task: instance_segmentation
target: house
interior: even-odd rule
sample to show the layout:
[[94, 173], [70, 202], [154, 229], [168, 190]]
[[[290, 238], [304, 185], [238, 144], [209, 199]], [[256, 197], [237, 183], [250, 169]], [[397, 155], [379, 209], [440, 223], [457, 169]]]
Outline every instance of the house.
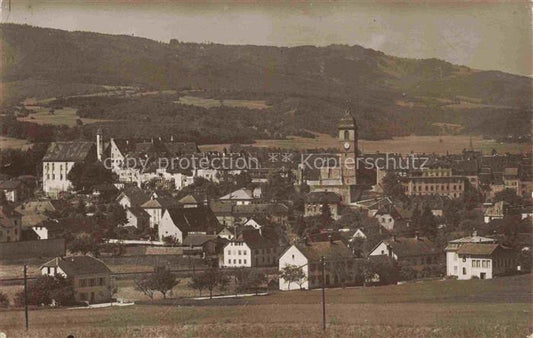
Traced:
[[178, 200], [178, 203], [182, 206], [186, 208], [193, 208], [198, 207], [204, 205], [203, 201], [199, 196], [195, 196], [191, 194], [189, 194]]
[[285, 204], [279, 203], [268, 203], [248, 204], [232, 205], [234, 204], [217, 201], [210, 203], [211, 208], [216, 216], [220, 223], [226, 226], [234, 226], [234, 224], [242, 224], [251, 217], [264, 217], [269, 222], [279, 224], [285, 224], [288, 222], [289, 214], [289, 209]]
[[219, 198], [219, 201], [226, 203], [230, 203], [234, 205], [247, 205], [252, 203], [254, 199], [253, 194], [253, 192], [248, 189], [244, 188], [241, 188]]
[[126, 213], [127, 223], [123, 226], [129, 226], [134, 227], [138, 229], [147, 229], [150, 225], [150, 216], [143, 208], [139, 207], [132, 207], [127, 209], [126, 208]]
[[54, 276], [56, 274], [72, 279], [74, 288], [74, 294], [75, 300], [80, 302], [97, 303], [110, 302], [112, 296], [110, 291], [112, 286], [111, 274], [111, 270], [100, 260], [90, 256], [71, 256], [69, 257], [57, 257], [43, 264], [39, 269], [42, 275]]
[[352, 252], [344, 242], [336, 240], [328, 240], [330, 241], [312, 242], [308, 242], [300, 244], [295, 244], [288, 248], [280, 257], [278, 266], [280, 272], [288, 265], [299, 267], [304, 271], [305, 278], [301, 280], [301, 286], [297, 283], [290, 283], [282, 278], [279, 279], [279, 286], [280, 290], [311, 289], [320, 287], [322, 284], [322, 265], [321, 258], [324, 257], [326, 262], [325, 271], [325, 279], [324, 283], [328, 287], [339, 285], [342, 283], [355, 283], [355, 261]]
[[150, 218], [150, 227], [154, 228], [159, 225], [164, 212], [168, 209], [175, 208], [179, 206], [179, 204], [177, 200], [173, 198], [168, 196], [158, 197], [152, 196], [152, 198], [141, 205], [140, 207], [145, 210], [145, 212], [149, 214]]
[[158, 228], [158, 236], [161, 241], [166, 237], [173, 237], [181, 243], [188, 235], [193, 234], [216, 235], [221, 229], [220, 224], [211, 210], [206, 207], [200, 207], [196, 208], [173, 208], [165, 210]]
[[461, 280], [475, 278], [486, 279], [490, 279], [499, 274], [509, 273], [517, 271], [517, 261], [516, 252], [499, 244], [496, 239], [478, 236], [474, 234], [473, 236], [456, 239], [448, 242], [446, 249], [446, 255], [447, 275], [456, 277]]
[[379, 243], [370, 251], [369, 256], [387, 256], [401, 264], [410, 265], [414, 270], [418, 271], [419, 275], [423, 276], [423, 270], [429, 266], [439, 264], [441, 261], [442, 255], [435, 244], [427, 238], [416, 235], [414, 238], [393, 236], [389, 239], [383, 240]]
[[116, 200], [123, 208], [128, 209], [126, 208], [136, 207], [140, 206], [149, 200], [150, 200], [150, 195], [141, 189], [135, 186], [128, 186], [117, 196]]
[[256, 267], [273, 266], [277, 265], [277, 261], [281, 250], [276, 236], [270, 231], [267, 235], [263, 230], [249, 229], [245, 229], [236, 239], [232, 239], [224, 248], [223, 260], [221, 265], [227, 267]]
[[223, 227], [223, 228], [217, 235], [218, 237], [229, 240], [233, 239], [235, 236], [232, 230], [231, 230], [227, 227]]
[[484, 206], [484, 223], [489, 223], [493, 220], [498, 219], [502, 219], [504, 218], [505, 210], [505, 202], [503, 201], [499, 201], [494, 203], [489, 203], [485, 205]]
[[67, 177], [69, 172], [76, 163], [88, 163], [97, 159], [96, 154], [96, 148], [93, 142], [52, 142], [49, 146], [42, 160], [43, 174], [43, 191], [48, 195], [57, 199], [59, 193], [72, 189], [72, 183]]
[[402, 218], [398, 210], [391, 204], [387, 204], [379, 209], [374, 216], [374, 217], [382, 227], [391, 232], [394, 228], [394, 224]]
[[21, 240], [22, 232], [21, 222], [22, 216], [19, 212], [15, 211], [13, 208], [6, 206], [0, 206], [0, 242], [13, 242]]
[[223, 249], [227, 242], [227, 240], [221, 238], [216, 235], [192, 234], [186, 237], [183, 241], [183, 255], [190, 255], [199, 254], [205, 256], [213, 256], [221, 253]]
[[7, 201], [12, 202], [17, 202], [23, 198], [24, 187], [23, 183], [19, 180], [7, 180], [9, 181], [4, 181], [0, 183], [0, 190], [4, 195]]
[[336, 220], [340, 218], [340, 210], [341, 196], [334, 192], [328, 191], [315, 191], [308, 193], [305, 197], [304, 216], [306, 217], [320, 215], [322, 214], [322, 209], [326, 206], [328, 207], [331, 213], [331, 217]]

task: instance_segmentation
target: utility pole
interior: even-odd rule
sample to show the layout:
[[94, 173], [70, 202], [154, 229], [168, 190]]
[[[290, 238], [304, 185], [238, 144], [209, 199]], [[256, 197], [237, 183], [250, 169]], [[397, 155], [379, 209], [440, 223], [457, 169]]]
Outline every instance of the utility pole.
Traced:
[[325, 257], [323, 256], [321, 257], [322, 273], [322, 327], [324, 332], [326, 329], [326, 315], [325, 296], [325, 264], [326, 266]]
[[25, 327], [27, 331], [29, 326], [28, 315], [28, 308], [27, 289], [27, 265], [24, 265], [24, 295], [25, 313]]

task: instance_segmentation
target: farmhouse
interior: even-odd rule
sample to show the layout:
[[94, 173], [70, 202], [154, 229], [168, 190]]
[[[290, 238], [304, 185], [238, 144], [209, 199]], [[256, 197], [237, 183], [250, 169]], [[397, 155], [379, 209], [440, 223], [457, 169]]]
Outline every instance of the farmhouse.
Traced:
[[68, 278], [72, 278], [76, 301], [85, 301], [91, 303], [99, 303], [111, 301], [111, 295], [110, 290], [112, 285], [111, 276], [111, 270], [100, 260], [90, 256], [71, 256], [69, 257], [57, 257], [43, 264], [39, 269], [42, 275], [47, 275], [51, 276], [58, 274]]
[[281, 271], [287, 266], [295, 266], [301, 268], [306, 277], [297, 283], [290, 283], [282, 278], [279, 279], [279, 286], [280, 290], [310, 289], [322, 286], [322, 268], [321, 257], [324, 257], [326, 262], [325, 271], [325, 285], [329, 287], [339, 285], [342, 283], [351, 283], [355, 282], [355, 264], [354, 257], [351, 250], [341, 241], [335, 240], [318, 242], [308, 242], [301, 244], [295, 244], [288, 248], [281, 256], [279, 260], [279, 271]]
[[369, 256], [387, 256], [400, 263], [411, 265], [415, 271], [421, 272], [425, 268], [440, 263], [442, 255], [434, 243], [427, 238], [416, 235], [414, 238], [400, 237], [394, 236], [390, 239], [383, 240], [370, 251]]
[[200, 207], [196, 208], [174, 208], [165, 210], [158, 228], [158, 236], [161, 241], [166, 237], [171, 237], [182, 243], [185, 238], [191, 234], [216, 235], [222, 228], [216, 217], [210, 209], [206, 207]]
[[497, 239], [482, 237], [475, 235], [474, 236], [462, 238], [450, 241], [445, 249], [446, 253], [447, 273], [448, 276], [454, 276], [461, 280], [474, 278], [489, 279], [496, 275], [500, 274], [516, 272], [517, 268], [516, 252], [497, 243]]

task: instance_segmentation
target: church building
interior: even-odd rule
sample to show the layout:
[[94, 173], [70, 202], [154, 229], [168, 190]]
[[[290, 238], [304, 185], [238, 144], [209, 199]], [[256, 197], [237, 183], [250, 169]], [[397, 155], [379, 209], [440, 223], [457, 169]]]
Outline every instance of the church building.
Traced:
[[315, 154], [305, 157], [301, 164], [301, 172], [302, 182], [305, 181], [312, 192], [334, 192], [340, 196], [342, 203], [347, 204], [355, 202], [353, 197], [357, 181], [358, 132], [358, 130], [356, 122], [349, 108], [348, 108], [338, 124], [338, 153], [334, 154]]

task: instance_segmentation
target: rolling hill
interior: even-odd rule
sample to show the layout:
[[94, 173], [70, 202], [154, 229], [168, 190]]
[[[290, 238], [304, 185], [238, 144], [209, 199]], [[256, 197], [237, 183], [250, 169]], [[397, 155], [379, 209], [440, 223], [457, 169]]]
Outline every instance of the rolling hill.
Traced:
[[[281, 118], [285, 124], [298, 123], [300, 128], [320, 132], [333, 132], [334, 122], [317, 125], [316, 121], [331, 112], [332, 120], [340, 115], [346, 100], [357, 101], [365, 136], [378, 135], [378, 138], [411, 133], [438, 133], [438, 128], [431, 127], [433, 123], [458, 123], [464, 127], [462, 131], [491, 135], [502, 134], [528, 134], [531, 128], [522, 121], [531, 107], [532, 83], [530, 78], [494, 71], [481, 71], [435, 59], [414, 60], [389, 56], [381, 52], [359, 46], [333, 45], [325, 47], [303, 46], [290, 48], [286, 47], [184, 43], [175, 40], [165, 43], [137, 37], [80, 32], [73, 32], [4, 23], [0, 27], [1, 62], [0, 79], [3, 84], [2, 106], [12, 105], [27, 97], [48, 95], [55, 96], [72, 95], [73, 84], [87, 93], [102, 85], [118, 85], [137, 86], [149, 89], [201, 90], [215, 98], [238, 98], [271, 99], [277, 120]], [[497, 122], [506, 119], [507, 126], [502, 130]], [[302, 122], [302, 115], [314, 121]]]

